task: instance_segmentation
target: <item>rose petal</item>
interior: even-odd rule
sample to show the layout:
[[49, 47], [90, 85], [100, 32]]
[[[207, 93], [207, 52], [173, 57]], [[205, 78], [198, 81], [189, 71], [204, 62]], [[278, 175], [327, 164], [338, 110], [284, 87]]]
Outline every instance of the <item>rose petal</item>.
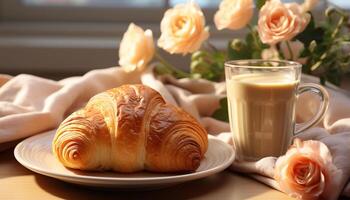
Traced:
[[154, 46], [152, 31], [148, 30], [144, 31], [143, 29], [132, 23], [131, 23], [127, 30], [124, 34], [120, 44], [119, 51], [119, 63], [125, 71], [144, 70], [145, 66], [152, 60], [155, 51]]
[[327, 184], [331, 184], [331, 177], [328, 176], [336, 169], [332, 161], [332, 157], [326, 145], [318, 141], [309, 140], [304, 142], [299, 139], [295, 139], [292, 146], [288, 150], [285, 155], [280, 157], [276, 162], [275, 171], [275, 178], [282, 190], [291, 196], [301, 199], [314, 199], [319, 197], [325, 190]]
[[163, 18], [161, 22], [161, 35], [158, 41], [158, 46], [162, 48], [172, 54], [176, 53], [180, 53], [184, 55], [188, 53], [191, 53], [199, 49], [203, 41], [207, 40], [209, 36], [209, 31], [207, 27], [205, 27], [205, 19], [203, 13], [198, 5], [191, 1], [186, 4], [177, 4], [174, 8], [168, 9], [165, 13]]
[[284, 4], [279, 0], [271, 0], [267, 1], [261, 9], [259, 14], [258, 25], [258, 30], [261, 41], [268, 44], [273, 45], [279, 42], [289, 40], [296, 36], [296, 35], [304, 30], [309, 21], [310, 17], [308, 13], [302, 12], [302, 7], [296, 3], [292, 3]]

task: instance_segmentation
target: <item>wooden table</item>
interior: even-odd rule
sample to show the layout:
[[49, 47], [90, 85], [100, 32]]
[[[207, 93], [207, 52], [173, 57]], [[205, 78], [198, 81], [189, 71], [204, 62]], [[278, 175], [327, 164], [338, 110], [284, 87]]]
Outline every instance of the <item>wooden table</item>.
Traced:
[[230, 199], [234, 200], [247, 199], [277, 199], [281, 200], [290, 198], [281, 192], [274, 190], [264, 185], [249, 178], [227, 171], [199, 180], [189, 182], [175, 186], [169, 188], [151, 191], [134, 192], [118, 191], [104, 191], [70, 184], [29, 171], [18, 163], [13, 156], [13, 148], [0, 153], [0, 199], [4, 200], [21, 199], [26, 200], [33, 199], [38, 200], [43, 199], [47, 200], [54, 199], [72, 199], [76, 200], [83, 199], [131, 199], [164, 199], [168, 200], [173, 199], [213, 199], [221, 200]]

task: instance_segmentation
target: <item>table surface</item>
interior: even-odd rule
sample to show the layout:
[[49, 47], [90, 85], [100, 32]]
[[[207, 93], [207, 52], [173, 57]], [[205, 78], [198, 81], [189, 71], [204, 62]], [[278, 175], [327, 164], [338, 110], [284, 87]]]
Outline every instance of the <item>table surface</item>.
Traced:
[[290, 198], [281, 192], [274, 190], [256, 181], [244, 176], [239, 175], [229, 171], [225, 171], [215, 175], [210, 176], [206, 178], [181, 184], [168, 188], [150, 191], [132, 192], [110, 190], [106, 191], [85, 187], [75, 185], [63, 182], [52, 178], [37, 174], [26, 169], [16, 161], [13, 155], [13, 149], [0, 152], [0, 199], [4, 199], [8, 200], [15, 199], [43, 199], [47, 200], [54, 199], [115, 199], [204, 199], [218, 199], [222, 200], [229, 199], [277, 199], [281, 200]]

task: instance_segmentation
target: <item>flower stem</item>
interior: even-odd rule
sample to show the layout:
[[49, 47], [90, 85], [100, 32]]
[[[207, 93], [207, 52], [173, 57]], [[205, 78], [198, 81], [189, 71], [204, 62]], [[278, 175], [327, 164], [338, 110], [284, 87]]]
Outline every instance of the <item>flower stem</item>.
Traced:
[[178, 78], [187, 78], [192, 76], [190, 74], [178, 69], [165, 60], [160, 54], [156, 52], [155, 54], [155, 58], [167, 68], [172, 74]]
[[336, 26], [336, 27], [333, 32], [331, 36], [332, 39], [334, 39], [337, 35], [341, 29], [344, 24], [345, 18], [344, 16], [341, 16]]
[[258, 37], [257, 39], [254, 29], [254, 27], [250, 24], [247, 25], [247, 26], [251, 33], [255, 44], [258, 50], [259, 50], [261, 49], [261, 45], [259, 43]]
[[287, 46], [290, 56], [290, 60], [293, 60], [294, 58], [293, 52], [291, 46], [290, 45], [290, 41], [286, 41]]
[[214, 52], [218, 52], [219, 51], [213, 44], [208, 41], [206, 41], [206, 46], [207, 44], [208, 48]]

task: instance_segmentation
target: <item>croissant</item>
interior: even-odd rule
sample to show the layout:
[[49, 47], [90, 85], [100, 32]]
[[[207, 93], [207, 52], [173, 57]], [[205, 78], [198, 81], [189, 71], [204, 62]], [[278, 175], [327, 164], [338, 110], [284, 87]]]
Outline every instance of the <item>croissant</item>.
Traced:
[[178, 172], [193, 171], [197, 169], [207, 150], [208, 143], [207, 132], [193, 117], [181, 109], [165, 102], [161, 95], [153, 89], [143, 85], [124, 85], [96, 95], [90, 99], [84, 108], [73, 113], [60, 124], [52, 143], [52, 149], [56, 158], [66, 167], [83, 170], [110, 170], [127, 173], [145, 170], [155, 172]]

